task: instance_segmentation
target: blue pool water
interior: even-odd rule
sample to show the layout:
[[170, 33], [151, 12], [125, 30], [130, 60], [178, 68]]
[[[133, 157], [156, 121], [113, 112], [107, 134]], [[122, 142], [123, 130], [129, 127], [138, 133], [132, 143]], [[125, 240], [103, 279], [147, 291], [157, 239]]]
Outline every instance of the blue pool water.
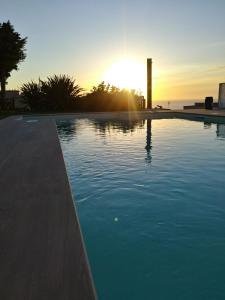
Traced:
[[81, 119], [70, 121], [58, 121], [58, 130], [83, 234], [99, 300], [203, 300], [225, 300], [225, 125], [177, 119], [145, 120], [133, 122], [123, 121], [97, 121]]

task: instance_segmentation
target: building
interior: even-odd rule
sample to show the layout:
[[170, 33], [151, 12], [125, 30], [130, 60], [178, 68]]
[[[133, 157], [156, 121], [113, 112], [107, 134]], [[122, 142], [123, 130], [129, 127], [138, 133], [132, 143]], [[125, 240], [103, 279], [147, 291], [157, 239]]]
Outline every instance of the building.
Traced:
[[225, 83], [220, 83], [219, 86], [219, 95], [218, 100], [219, 108], [225, 108]]
[[21, 96], [19, 91], [17, 90], [7, 90], [5, 94], [5, 101], [8, 108], [8, 109], [12, 109], [12, 110], [16, 109], [21, 110], [26, 108], [26, 104], [23, 102], [23, 98]]

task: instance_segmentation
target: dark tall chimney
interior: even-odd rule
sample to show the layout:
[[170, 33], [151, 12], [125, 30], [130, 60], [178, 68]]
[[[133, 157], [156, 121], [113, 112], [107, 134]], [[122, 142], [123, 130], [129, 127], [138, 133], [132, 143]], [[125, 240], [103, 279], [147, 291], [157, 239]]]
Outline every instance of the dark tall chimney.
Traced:
[[152, 109], [152, 60], [153, 59], [149, 58], [147, 60], [147, 107], [148, 109]]

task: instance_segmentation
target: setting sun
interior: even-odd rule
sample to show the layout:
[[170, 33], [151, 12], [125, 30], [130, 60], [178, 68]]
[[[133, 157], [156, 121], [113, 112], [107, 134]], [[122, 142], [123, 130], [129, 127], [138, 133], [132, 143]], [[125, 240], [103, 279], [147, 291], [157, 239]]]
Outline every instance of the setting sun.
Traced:
[[115, 63], [108, 69], [104, 75], [104, 81], [120, 88], [134, 89], [139, 91], [139, 90], [143, 93], [145, 92], [146, 86], [146, 67], [145, 65], [133, 60], [128, 59], [124, 59]]

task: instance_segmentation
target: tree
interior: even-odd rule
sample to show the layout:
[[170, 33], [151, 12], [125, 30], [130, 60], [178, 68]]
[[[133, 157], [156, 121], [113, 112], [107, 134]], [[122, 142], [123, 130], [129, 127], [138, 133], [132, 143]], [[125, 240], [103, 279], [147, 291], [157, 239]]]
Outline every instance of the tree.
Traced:
[[1, 98], [1, 106], [4, 107], [5, 91], [6, 86], [7, 82], [7, 78], [10, 77], [10, 73], [14, 70], [18, 70], [18, 64], [26, 58], [25, 49], [27, 38], [21, 38], [19, 33], [15, 32], [14, 28], [9, 21], [7, 22], [0, 23], [0, 72]]

